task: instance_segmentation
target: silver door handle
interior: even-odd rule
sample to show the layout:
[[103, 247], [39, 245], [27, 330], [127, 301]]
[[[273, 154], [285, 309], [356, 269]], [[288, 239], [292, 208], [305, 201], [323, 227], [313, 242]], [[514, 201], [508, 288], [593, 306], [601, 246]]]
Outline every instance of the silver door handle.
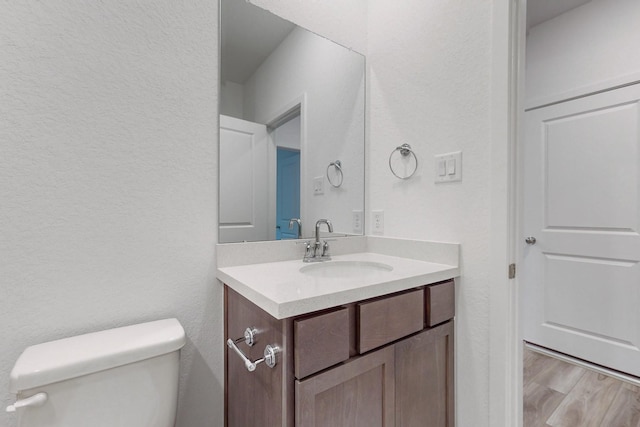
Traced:
[[533, 245], [536, 244], [536, 238], [532, 236], [529, 236], [525, 238], [525, 242], [529, 245]]

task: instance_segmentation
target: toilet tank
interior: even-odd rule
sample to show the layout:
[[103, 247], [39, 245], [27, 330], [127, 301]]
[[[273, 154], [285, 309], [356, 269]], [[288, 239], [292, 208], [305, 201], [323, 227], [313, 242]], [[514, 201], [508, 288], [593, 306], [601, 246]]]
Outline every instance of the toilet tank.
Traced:
[[[185, 345], [185, 333], [177, 319], [166, 319], [77, 336], [27, 347], [18, 359], [10, 375], [10, 391], [17, 395], [16, 410], [19, 427], [174, 427], [177, 403], [179, 364], [179, 350]], [[30, 406], [20, 407], [19, 401], [39, 394], [47, 399]]]

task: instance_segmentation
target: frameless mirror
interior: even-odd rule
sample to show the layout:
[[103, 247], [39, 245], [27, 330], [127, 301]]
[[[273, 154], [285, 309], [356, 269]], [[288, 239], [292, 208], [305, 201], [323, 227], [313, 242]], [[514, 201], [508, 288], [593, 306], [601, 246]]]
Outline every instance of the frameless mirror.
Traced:
[[362, 234], [364, 203], [364, 108], [365, 78], [364, 56], [283, 19], [245, 1], [221, 0], [221, 60], [219, 182], [219, 239], [222, 243], [311, 237], [315, 231], [315, 222], [322, 217], [331, 220], [335, 234], [342, 235]]

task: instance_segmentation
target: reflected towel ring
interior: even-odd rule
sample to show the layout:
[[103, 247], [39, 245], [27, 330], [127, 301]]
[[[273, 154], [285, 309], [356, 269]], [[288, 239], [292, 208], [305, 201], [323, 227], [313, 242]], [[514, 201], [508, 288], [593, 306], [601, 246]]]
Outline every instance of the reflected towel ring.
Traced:
[[[417, 169], [418, 165], [418, 160], [416, 155], [411, 148], [409, 144], [405, 143], [400, 146], [396, 147], [391, 153], [389, 157], [389, 167], [393, 175], [400, 179], [405, 180], [411, 178], [415, 173]], [[409, 175], [405, 176], [401, 176], [396, 173], [393, 168], [392, 163], [392, 156], [396, 151], [400, 151], [401, 157], [406, 157], [411, 154], [415, 160], [415, 167]]]
[[[329, 182], [334, 188], [338, 188], [342, 185], [344, 177], [342, 169], [340, 160], [336, 160], [335, 162], [332, 162], [327, 166], [326, 175]], [[333, 182], [330, 176], [329, 172], [331, 167], [335, 167], [336, 174], [339, 174], [339, 179], [337, 184]]]

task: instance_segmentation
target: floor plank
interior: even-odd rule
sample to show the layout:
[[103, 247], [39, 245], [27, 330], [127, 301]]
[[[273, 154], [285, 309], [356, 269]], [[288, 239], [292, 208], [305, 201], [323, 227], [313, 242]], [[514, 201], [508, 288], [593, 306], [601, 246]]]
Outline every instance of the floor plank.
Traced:
[[525, 349], [523, 363], [523, 378], [524, 384], [531, 382], [536, 375], [545, 370], [551, 365], [555, 363], [556, 359], [546, 356], [528, 349]]
[[618, 393], [608, 410], [602, 422], [601, 426], [630, 427], [640, 427], [640, 387], [624, 383]]
[[524, 427], [547, 427], [546, 421], [565, 397], [565, 394], [559, 392], [534, 382], [530, 382], [523, 388], [524, 402], [523, 408], [524, 414]]
[[549, 388], [565, 394], [569, 393], [586, 372], [586, 369], [560, 360], [552, 360], [554, 361], [549, 363], [546, 367], [533, 377], [532, 381]]
[[602, 374], [591, 371], [587, 371], [582, 377], [575, 386], [550, 417], [547, 422], [551, 427], [600, 427], [603, 419], [622, 385], [620, 381]]

